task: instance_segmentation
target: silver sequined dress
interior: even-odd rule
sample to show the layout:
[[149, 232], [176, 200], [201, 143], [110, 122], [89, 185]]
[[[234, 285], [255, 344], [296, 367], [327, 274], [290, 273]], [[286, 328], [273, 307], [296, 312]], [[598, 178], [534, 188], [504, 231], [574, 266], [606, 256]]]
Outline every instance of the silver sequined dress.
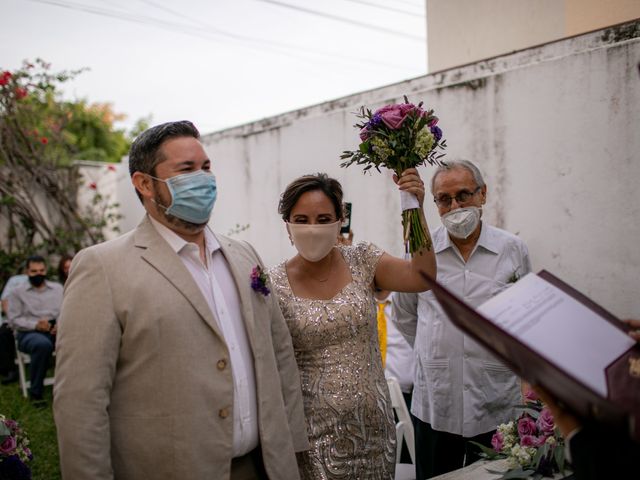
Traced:
[[383, 252], [372, 244], [360, 243], [354, 247], [338, 246], [350, 269], [352, 281], [330, 300], [315, 300], [296, 297], [292, 292], [283, 263], [271, 269], [268, 274], [291, 333], [297, 362], [301, 377], [305, 414], [311, 449], [303, 454], [300, 467], [302, 480], [347, 479], [393, 479], [395, 467], [395, 428], [388, 390], [382, 367], [378, 341], [376, 314], [371, 286], [378, 261]]

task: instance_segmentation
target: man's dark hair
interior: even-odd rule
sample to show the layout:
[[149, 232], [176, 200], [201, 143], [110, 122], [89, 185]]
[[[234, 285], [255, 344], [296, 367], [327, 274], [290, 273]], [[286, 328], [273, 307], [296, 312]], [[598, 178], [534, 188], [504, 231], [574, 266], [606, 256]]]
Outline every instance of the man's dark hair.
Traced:
[[307, 192], [317, 190], [321, 191], [329, 198], [333, 205], [337, 219], [342, 220], [344, 216], [342, 201], [343, 195], [342, 188], [339, 182], [324, 173], [318, 173], [314, 175], [307, 175], [297, 178], [288, 185], [282, 195], [279, 204], [278, 210], [284, 221], [288, 221], [293, 208], [303, 194]]
[[[133, 142], [129, 154], [129, 169], [131, 177], [136, 172], [140, 172], [155, 176], [155, 167], [164, 160], [160, 149], [163, 143], [170, 139], [181, 137], [192, 137], [197, 139], [201, 138], [199, 132], [192, 122], [184, 120], [182, 121], [170, 122], [154, 126], [141, 133]], [[141, 200], [141, 194], [135, 190]]]
[[29, 257], [28, 257], [26, 261], [26, 267], [28, 269], [32, 263], [42, 263], [46, 265], [46, 261], [45, 258], [39, 255], [34, 255]]

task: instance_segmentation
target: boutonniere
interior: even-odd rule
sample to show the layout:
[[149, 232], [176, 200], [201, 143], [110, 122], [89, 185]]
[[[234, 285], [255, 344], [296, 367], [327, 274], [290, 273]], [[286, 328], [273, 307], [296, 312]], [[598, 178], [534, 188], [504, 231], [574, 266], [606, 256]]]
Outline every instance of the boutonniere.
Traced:
[[258, 293], [262, 294], [266, 297], [270, 294], [270, 290], [267, 286], [267, 275], [260, 266], [261, 265], [256, 265], [252, 270], [250, 277], [251, 281], [251, 288]]

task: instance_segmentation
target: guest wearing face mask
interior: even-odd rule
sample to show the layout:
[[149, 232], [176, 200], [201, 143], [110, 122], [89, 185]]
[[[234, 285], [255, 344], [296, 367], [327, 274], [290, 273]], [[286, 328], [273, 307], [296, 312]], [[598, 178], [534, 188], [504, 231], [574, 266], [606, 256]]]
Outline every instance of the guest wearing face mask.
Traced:
[[[296, 256], [271, 269], [269, 275], [292, 336], [296, 359], [301, 376], [306, 422], [311, 449], [298, 455], [302, 479], [367, 478], [393, 478], [395, 466], [395, 425], [386, 381], [384, 376], [378, 339], [374, 288], [397, 291], [416, 292], [428, 288], [419, 271], [435, 276], [435, 259], [433, 251], [424, 248], [409, 260], [393, 257], [371, 243], [363, 242], [350, 246], [336, 243], [343, 217], [341, 184], [325, 174], [303, 176], [293, 181], [282, 194], [279, 209], [292, 243], [298, 252]], [[407, 169], [396, 181], [399, 189], [416, 195], [421, 206], [424, 199], [424, 185], [415, 169]]]
[[32, 256], [27, 259], [26, 266], [28, 281], [19, 285], [8, 296], [8, 317], [10, 325], [17, 331], [18, 348], [31, 356], [29, 396], [31, 400], [38, 406], [44, 405], [43, 392], [43, 384], [55, 344], [56, 327], [55, 323], [61, 309], [63, 288], [60, 284], [46, 280], [47, 275], [46, 260], [40, 256]]
[[[416, 473], [418, 479], [430, 478], [462, 467], [478, 459], [477, 450], [468, 441], [475, 441], [489, 446], [496, 426], [516, 416], [514, 406], [521, 403], [519, 380], [507, 367], [500, 363], [487, 351], [453, 325], [429, 291], [418, 294], [395, 294], [393, 305], [398, 328], [415, 348], [417, 360], [411, 411], [415, 417]], [[443, 224], [433, 232], [433, 244], [437, 261], [438, 281], [475, 308], [531, 270], [527, 247], [518, 237], [487, 224], [480, 219], [487, 196], [487, 187], [478, 168], [468, 160], [448, 161], [433, 174], [431, 190]]]

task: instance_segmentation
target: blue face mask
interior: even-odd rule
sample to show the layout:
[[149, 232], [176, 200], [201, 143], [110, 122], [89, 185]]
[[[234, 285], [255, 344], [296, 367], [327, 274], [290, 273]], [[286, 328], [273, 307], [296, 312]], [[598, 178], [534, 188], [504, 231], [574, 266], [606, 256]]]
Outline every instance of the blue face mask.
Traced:
[[196, 224], [203, 224], [208, 222], [217, 196], [217, 188], [215, 176], [211, 173], [200, 170], [194, 172], [178, 175], [165, 180], [150, 176], [155, 179], [166, 183], [172, 198], [172, 203], [167, 207], [157, 204], [166, 210], [166, 213], [188, 222]]

